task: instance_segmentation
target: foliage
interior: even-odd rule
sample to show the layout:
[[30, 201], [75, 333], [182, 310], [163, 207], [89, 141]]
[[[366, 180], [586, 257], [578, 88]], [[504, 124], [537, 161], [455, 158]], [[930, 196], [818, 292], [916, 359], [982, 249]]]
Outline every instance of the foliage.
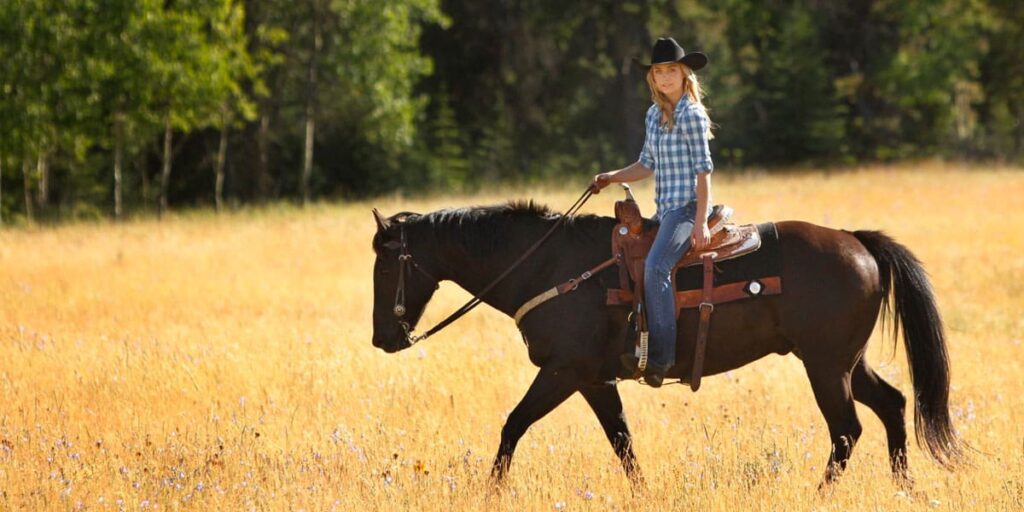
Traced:
[[[113, 210], [115, 155], [123, 155], [126, 203], [135, 211], [149, 206], [147, 187], [158, 171], [165, 123], [173, 128], [174, 177], [168, 190], [174, 205], [211, 203], [219, 141], [227, 136], [224, 191], [233, 202], [300, 197], [307, 110], [311, 105], [315, 131], [311, 186], [313, 197], [349, 197], [434, 187], [469, 189], [491, 182], [578, 178], [633, 162], [643, 142], [642, 114], [651, 101], [643, 77], [630, 66], [630, 57], [646, 60], [653, 39], [672, 34], [688, 49], [708, 53], [711, 63], [700, 75], [715, 128], [713, 158], [723, 167], [841, 164], [933, 156], [1016, 160], [1024, 157], [1024, 20], [1017, 2], [1008, 0], [847, 1], [657, 0], [570, 4], [532, 0], [516, 2], [321, 0], [13, 0], [0, 4], [0, 146], [3, 214], [26, 211], [25, 197], [49, 178], [57, 216], [90, 209]], [[43, 159], [49, 163], [50, 177], [34, 170]]]

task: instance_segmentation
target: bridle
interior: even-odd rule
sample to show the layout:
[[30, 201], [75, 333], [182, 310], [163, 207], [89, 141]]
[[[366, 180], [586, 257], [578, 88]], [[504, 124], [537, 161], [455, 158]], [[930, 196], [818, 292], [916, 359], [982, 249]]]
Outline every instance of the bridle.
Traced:
[[410, 326], [404, 318], [407, 311], [405, 307], [405, 277], [407, 273], [411, 274], [411, 269], [417, 270], [434, 283], [434, 289], [438, 290], [440, 281], [416, 263], [409, 252], [403, 221], [400, 225], [400, 252], [398, 258], [398, 280], [395, 297], [393, 312], [404, 332], [405, 338], [411, 345], [426, 338], [426, 335], [412, 336]]
[[[411, 346], [431, 336], [464, 315], [483, 302], [481, 298], [498, 284], [542, 245], [566, 219], [575, 214], [594, 193], [596, 187], [590, 186], [570, 208], [555, 223], [551, 228], [500, 275], [470, 300], [443, 320], [421, 335], [414, 335], [408, 323], [404, 318], [406, 313], [405, 302], [405, 277], [407, 273], [412, 274], [406, 267], [418, 270], [434, 282], [435, 290], [439, 288], [439, 281], [415, 262], [408, 248], [404, 226], [404, 221], [400, 221], [400, 236], [398, 261], [399, 265], [398, 281], [393, 311], [405, 335], [405, 340]], [[390, 248], [394, 248], [394, 241], [384, 245]]]

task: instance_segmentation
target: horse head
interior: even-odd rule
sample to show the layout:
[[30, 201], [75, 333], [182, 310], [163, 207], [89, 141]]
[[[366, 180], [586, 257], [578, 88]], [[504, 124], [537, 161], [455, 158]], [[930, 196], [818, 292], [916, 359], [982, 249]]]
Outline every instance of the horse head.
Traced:
[[389, 353], [397, 352], [411, 346], [413, 342], [410, 335], [439, 284], [436, 259], [430, 246], [424, 240], [422, 229], [417, 229], [416, 220], [421, 217], [416, 213], [404, 212], [385, 219], [375, 207], [373, 213], [377, 227], [372, 243], [376, 257], [373, 270], [374, 292], [373, 323], [373, 345]]

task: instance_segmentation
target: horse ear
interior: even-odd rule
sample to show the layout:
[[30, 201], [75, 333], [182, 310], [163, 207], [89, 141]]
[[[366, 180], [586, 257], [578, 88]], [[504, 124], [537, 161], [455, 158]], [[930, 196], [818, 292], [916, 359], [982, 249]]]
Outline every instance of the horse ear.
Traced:
[[376, 223], [378, 227], [378, 231], [384, 231], [388, 229], [390, 225], [389, 223], [377, 209], [373, 208], [372, 210]]

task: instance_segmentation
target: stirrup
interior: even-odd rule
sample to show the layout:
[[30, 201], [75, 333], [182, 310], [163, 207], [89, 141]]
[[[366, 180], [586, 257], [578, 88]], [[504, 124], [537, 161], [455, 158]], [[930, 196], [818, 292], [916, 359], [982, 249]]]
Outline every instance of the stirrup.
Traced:
[[635, 350], [635, 354], [638, 359], [638, 370], [642, 373], [646, 370], [649, 352], [649, 331], [640, 331], [640, 344]]

